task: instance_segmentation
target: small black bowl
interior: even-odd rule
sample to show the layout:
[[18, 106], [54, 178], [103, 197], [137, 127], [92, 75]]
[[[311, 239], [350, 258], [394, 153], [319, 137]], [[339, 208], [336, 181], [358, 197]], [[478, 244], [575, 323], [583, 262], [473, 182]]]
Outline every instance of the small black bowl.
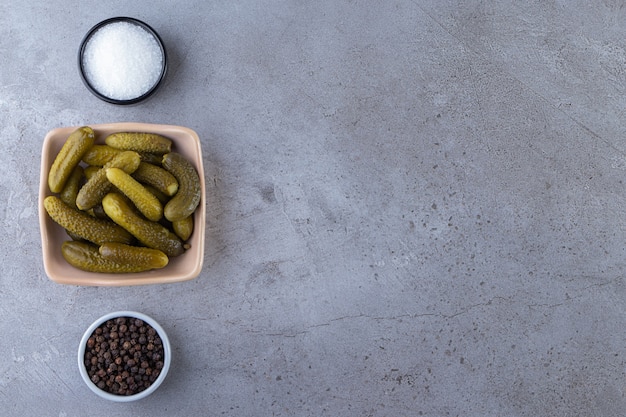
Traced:
[[[81, 42], [78, 57], [79, 73], [84, 84], [90, 92], [100, 99], [106, 102], [119, 105], [126, 105], [139, 103], [152, 95], [162, 83], [165, 77], [167, 70], [167, 54], [162, 40], [156, 31], [146, 23], [134, 18], [128, 17], [114, 17], [102, 21], [91, 28], [87, 33]], [[118, 99], [107, 96], [96, 88], [90, 81], [85, 73], [84, 58], [85, 50], [88, 43], [94, 34], [100, 29], [107, 25], [120, 22], [127, 22], [138, 26], [144, 29], [154, 38], [160, 49], [162, 57], [162, 65], [159, 77], [153, 86], [138, 96], [126, 99]]]

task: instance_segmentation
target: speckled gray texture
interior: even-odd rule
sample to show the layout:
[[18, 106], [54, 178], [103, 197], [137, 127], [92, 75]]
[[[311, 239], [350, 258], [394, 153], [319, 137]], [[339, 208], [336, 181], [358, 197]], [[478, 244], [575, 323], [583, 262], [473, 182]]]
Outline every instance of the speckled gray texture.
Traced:
[[[0, 408], [6, 416], [320, 416], [601, 417], [623, 416], [626, 409], [625, 361], [626, 175], [626, 10], [621, 2], [391, 1], [368, 0], [181, 2], [72, 2], [51, 0], [0, 4], [0, 176], [0, 211], [4, 237], [0, 243]], [[184, 125], [197, 131], [202, 141], [208, 193], [205, 266], [198, 279], [179, 284], [122, 288], [73, 287], [52, 283], [42, 269], [37, 197], [41, 144], [46, 132], [58, 126], [130, 121]], [[169, 333], [175, 354], [170, 375], [152, 398], [133, 404], [108, 404], [91, 393], [81, 380], [76, 367], [76, 346], [84, 329], [101, 314], [120, 309], [139, 310], [156, 318]], [[143, 19], [162, 34], [171, 62], [166, 83], [148, 103], [119, 108], [96, 100], [82, 85], [76, 67], [77, 47], [86, 30], [99, 21], [119, 14]]]

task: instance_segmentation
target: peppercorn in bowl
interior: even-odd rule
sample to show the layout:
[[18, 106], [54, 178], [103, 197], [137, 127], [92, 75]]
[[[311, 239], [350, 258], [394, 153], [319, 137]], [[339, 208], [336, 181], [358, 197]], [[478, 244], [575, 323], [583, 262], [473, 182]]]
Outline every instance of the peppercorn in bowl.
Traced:
[[142, 313], [131, 311], [120, 311], [107, 314], [92, 323], [85, 332], [80, 342], [77, 359], [80, 375], [90, 390], [102, 398], [117, 402], [128, 402], [145, 398], [154, 392], [163, 382], [168, 372], [171, 362], [171, 347], [166, 332], [154, 319]]
[[[51, 280], [62, 284], [96, 286], [121, 286], [172, 283], [193, 279], [198, 276], [203, 265], [205, 233], [205, 183], [200, 140], [193, 130], [179, 126], [138, 123], [110, 123], [56, 128], [47, 133], [42, 146], [39, 198], [39, 219], [44, 270]], [[179, 177], [172, 189], [169, 181], [156, 187], [149, 185], [154, 178], [162, 179], [152, 172], [156, 168]], [[135, 146], [140, 142], [143, 148], [155, 143], [164, 148], [150, 152], [118, 149]], [[75, 147], [68, 152], [80, 155], [71, 159], [63, 149], [69, 144]], [[156, 214], [142, 207], [147, 203], [148, 207], [159, 209]], [[186, 178], [193, 178], [192, 185], [186, 184]], [[116, 160], [105, 163], [102, 159], [110, 158]], [[141, 192], [138, 197], [134, 195], [138, 188]], [[84, 145], [88, 150], [76, 149]], [[146, 196], [148, 189], [153, 196]], [[137, 260], [144, 264], [138, 267]], [[179, 220], [176, 216], [187, 216]]]

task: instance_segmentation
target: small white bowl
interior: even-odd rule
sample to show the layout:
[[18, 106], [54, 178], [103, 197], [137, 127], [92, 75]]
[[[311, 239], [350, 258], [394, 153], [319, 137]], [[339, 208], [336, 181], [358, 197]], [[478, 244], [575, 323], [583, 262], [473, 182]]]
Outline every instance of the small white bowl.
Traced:
[[[131, 311], [117, 311], [105, 315], [93, 322], [85, 332], [80, 342], [78, 350], [78, 366], [81, 377], [92, 392], [105, 399], [116, 402], [129, 402], [142, 399], [153, 393], [161, 384], [164, 380], [168, 372], [171, 362], [171, 347], [167, 335], [161, 326], [152, 318], [142, 313]], [[88, 339], [98, 327], [107, 321], [119, 317], [127, 317], [136, 318], [142, 320], [156, 330], [163, 343], [164, 353], [163, 367], [158, 377], [148, 388], [136, 394], [128, 396], [111, 394], [101, 389], [90, 380], [87, 370], [84, 364], [84, 358]]]

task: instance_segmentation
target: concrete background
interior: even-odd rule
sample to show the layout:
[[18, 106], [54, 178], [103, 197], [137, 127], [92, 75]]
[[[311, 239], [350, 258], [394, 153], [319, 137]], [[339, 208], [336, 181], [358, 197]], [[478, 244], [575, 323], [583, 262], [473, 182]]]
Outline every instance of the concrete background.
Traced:
[[[4, 231], [0, 246], [0, 408], [5, 416], [478, 416], [623, 416], [626, 411], [625, 359], [626, 121], [626, 8], [622, 1], [426, 1], [322, 0], [317, 2], [269, 0], [153, 2], [47, 0], [0, 3], [0, 176], [0, 220]], [[195, 280], [172, 285], [123, 288], [72, 287], [54, 283], [45, 276], [41, 260], [37, 197], [41, 143], [46, 133], [54, 127], [122, 121], [174, 124], [196, 129], [202, 140], [208, 192], [206, 251], [203, 273]], [[110, 404], [92, 394], [81, 381], [75, 363], [78, 340], [87, 326], [100, 315], [119, 309], [135, 309], [155, 317], [170, 334], [175, 354], [168, 379], [151, 398], [134, 404]], [[75, 59], [80, 39], [96, 22], [120, 14], [144, 19], [162, 35], [171, 59], [166, 85], [149, 102], [131, 107], [118, 107], [98, 101], [81, 85]]]

